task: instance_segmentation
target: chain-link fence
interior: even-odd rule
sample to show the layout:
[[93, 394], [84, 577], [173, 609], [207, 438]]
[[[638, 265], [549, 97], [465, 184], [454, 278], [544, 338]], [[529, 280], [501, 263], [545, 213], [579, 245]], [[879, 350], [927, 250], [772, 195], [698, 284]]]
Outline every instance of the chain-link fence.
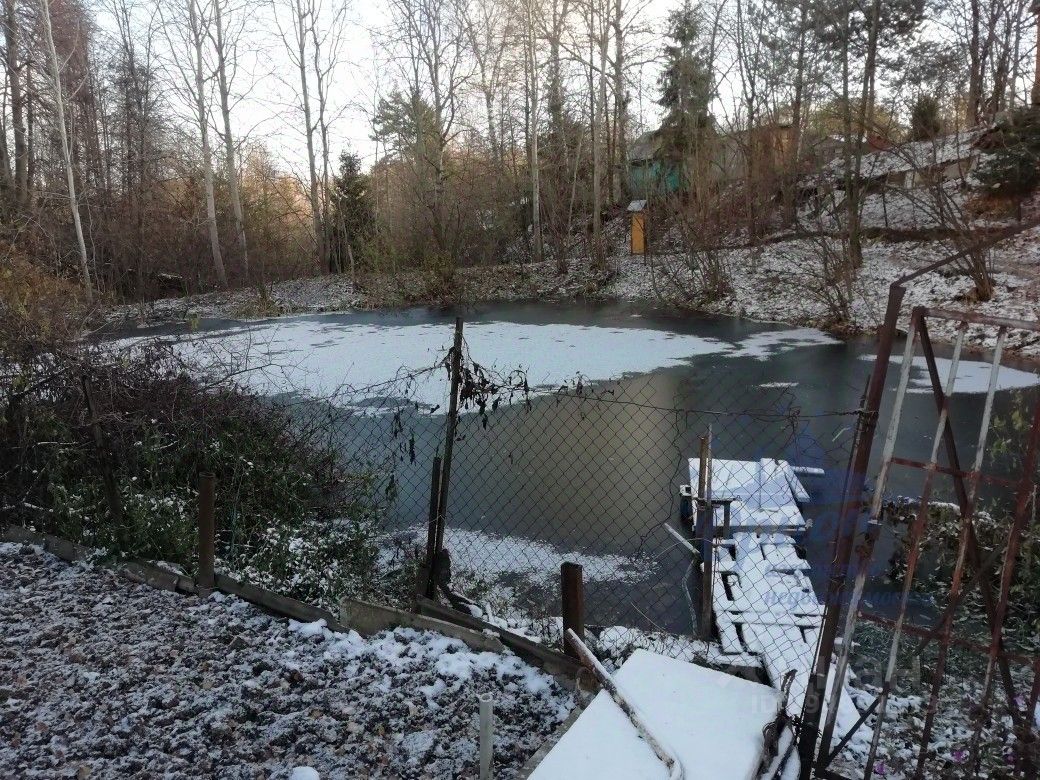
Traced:
[[[471, 601], [467, 608], [485, 619], [560, 646], [562, 632], [560, 567], [565, 560], [583, 566], [586, 634], [598, 654], [617, 663], [638, 647], [763, 677], [790, 691], [788, 712], [798, 715], [816, 649], [822, 612], [813, 577], [825, 578], [857, 411], [800, 408], [796, 387], [770, 382], [765, 367], [734, 370], [724, 363], [598, 382], [573, 381], [554, 388], [518, 388], [517, 381], [488, 381], [489, 390], [462, 406], [454, 443], [443, 545], [451, 561], [451, 589]], [[707, 456], [704, 481], [700, 480], [702, 448]]]
[[[826, 392], [804, 408], [806, 390], [771, 382], [766, 363], [698, 363], [607, 381], [571, 380], [555, 386], [531, 386], [527, 374], [496, 375], [465, 347], [458, 353], [458, 414], [452, 415], [450, 354], [380, 384], [302, 390], [297, 367], [257, 347], [249, 358], [202, 339], [159, 348], [159, 354], [131, 359], [105, 352], [43, 367], [9, 396], [5, 474], [7, 518], [128, 555], [169, 561], [190, 570], [194, 562], [196, 476], [203, 471], [217, 474], [218, 568], [294, 597], [331, 606], [343, 595], [408, 603], [433, 567], [428, 543], [431, 524], [443, 517], [442, 549], [451, 563], [447, 589], [470, 602], [469, 610], [490, 622], [561, 646], [561, 563], [574, 562], [583, 567], [586, 635], [600, 656], [615, 664], [639, 647], [765, 677], [779, 688], [792, 670], [789, 711], [796, 715], [815, 648], [821, 612], [813, 577], [824, 577], [857, 411], [826, 408]], [[84, 376], [93, 384], [92, 410], [83, 391]]]

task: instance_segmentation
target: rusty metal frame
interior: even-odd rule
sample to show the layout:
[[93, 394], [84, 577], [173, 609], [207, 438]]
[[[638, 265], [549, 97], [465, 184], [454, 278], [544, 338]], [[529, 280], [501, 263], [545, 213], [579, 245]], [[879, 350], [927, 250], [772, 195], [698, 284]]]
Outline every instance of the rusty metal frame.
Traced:
[[[866, 536], [858, 547], [859, 567], [845, 621], [844, 640], [835, 673], [819, 752], [802, 765], [802, 776], [840, 777], [828, 768], [852, 736], [872, 714], [877, 713], [864, 779], [872, 777], [889, 694], [892, 689], [900, 640], [903, 633], [922, 638], [914, 652], [918, 657], [932, 640], [939, 642], [939, 655], [932, 681], [914, 777], [922, 777], [950, 647], [954, 645], [977, 650], [988, 656], [982, 703], [975, 726], [971, 756], [978, 756], [977, 743], [997, 666], [1008, 698], [1008, 706], [1020, 738], [1027, 743], [1032, 739], [1032, 713], [1040, 693], [1040, 659], [1006, 653], [1003, 649], [1003, 633], [1015, 563], [1027, 522], [1027, 510], [1033, 491], [1033, 477], [1040, 441], [1040, 400], [1036, 406], [1021, 473], [1017, 481], [999, 479], [983, 473], [982, 468], [1001, 360], [1009, 328], [1040, 333], [1040, 323], [918, 306], [912, 313], [895, 404], [886, 438]], [[892, 466], [922, 470], [925, 475], [920, 504], [910, 530], [910, 546], [898, 617], [893, 621], [859, 612], [868, 566], [880, 528], [885, 483]], [[947, 605], [937, 624], [929, 629], [906, 622], [907, 601], [919, 557], [935, 474], [952, 476], [961, 517], [958, 550]], [[950, 404], [967, 327], [972, 323], [999, 329], [973, 465], [969, 471], [962, 469], [950, 419]], [[838, 703], [847, 671], [853, 631], [858, 617], [892, 624], [894, 633], [882, 690], [850, 731], [831, 749]], [[911, 366], [919, 344], [926, 363], [939, 417], [929, 462], [921, 462], [895, 456], [894, 452]], [[995, 594], [988, 573], [1000, 550], [984, 561], [973, 523], [978, 487], [983, 481], [1017, 487], [1014, 518], [1003, 554], [999, 592]], [[982, 595], [991, 632], [988, 647], [953, 637], [953, 616], [963, 597], [976, 583]], [[928, 318], [958, 322], [954, 352], [945, 385], [941, 381], [927, 325]], [[881, 346], [868, 392], [867, 412], [875, 417], [868, 433], [873, 437], [881, 394], [871, 397], [871, 391], [883, 388], [886, 371], [879, 363], [891, 359], [893, 333]], [[1027, 710], [1019, 712], [1008, 660], [1032, 664], [1034, 679]], [[810, 684], [821, 684], [816, 696], [822, 694], [835, 642], [832, 633], [825, 659], [822, 644]], [[840, 595], [853, 546], [849, 545], [844, 559], [842, 542], [853, 538], [847, 526], [840, 540], [836, 563], [845, 562], [840, 581], [832, 580], [831, 595]], [[830, 599], [823, 632], [836, 631], [840, 602]], [[815, 706], [816, 723], [803, 724], [802, 744], [814, 737], [823, 708], [821, 696]], [[888, 313], [897, 315], [903, 292], [894, 283]], [[869, 460], [870, 439], [854, 453], [850, 472], [859, 459]], [[848, 494], [843, 507], [854, 522], [853, 503]], [[970, 565], [975, 575], [964, 585], [965, 568]], [[945, 451], [947, 466], [939, 464], [940, 445]], [[807, 697], [806, 711], [814, 702]]]
[[[908, 285], [920, 278], [957, 262], [975, 251], [987, 249], [1009, 238], [1040, 225], [1040, 220], [1032, 220], [994, 232], [955, 253], [898, 278], [890, 285], [884, 320], [878, 334], [877, 353], [858, 421], [856, 441], [850, 459], [838, 520], [834, 561], [829, 578], [825, 606], [826, 610], [812, 673], [809, 678], [802, 714], [798, 746], [802, 780], [809, 780], [815, 767], [819, 773], [834, 774], [826, 769], [826, 752], [834, 733], [824, 733], [819, 752], [817, 746], [821, 737], [819, 726], [823, 708], [823, 695], [826, 688], [841, 620], [841, 608], [845, 593], [848, 572], [857, 543], [856, 527], [862, 508], [862, 496], [865, 488], [881, 402], [900, 315]], [[978, 322], [977, 315], [969, 314], [964, 317], [970, 323]], [[1012, 320], [1004, 320], [1005, 326], [1023, 324]], [[941, 317], [946, 310], [936, 309], [932, 312]], [[1034, 324], [1026, 323], [1028, 329]]]
[[[828, 751], [833, 735], [833, 727], [821, 736], [820, 723], [824, 708], [824, 698], [841, 620], [841, 610], [854, 553], [858, 547], [856, 527], [863, 508], [862, 498], [878, 425], [878, 417], [897, 327], [909, 284], [938, 270], [961, 260], [973, 252], [990, 249], [998, 243], [1040, 225], [1040, 219], [1032, 219], [1025, 223], [994, 232], [953, 254], [910, 272], [889, 284], [885, 316], [878, 334], [878, 350], [863, 399], [857, 426], [857, 434], [842, 495], [834, 544], [834, 559], [828, 581], [824, 620], [803, 704], [798, 746], [802, 780], [809, 780], [814, 770], [822, 777], [835, 774], [826, 768]], [[967, 314], [966, 320], [973, 323], [978, 321], [977, 315]], [[946, 310], [935, 309], [934, 313], [941, 317]], [[1036, 323], [1025, 322], [1026, 328], [1032, 329]], [[1022, 324], [1007, 319], [1004, 324]]]

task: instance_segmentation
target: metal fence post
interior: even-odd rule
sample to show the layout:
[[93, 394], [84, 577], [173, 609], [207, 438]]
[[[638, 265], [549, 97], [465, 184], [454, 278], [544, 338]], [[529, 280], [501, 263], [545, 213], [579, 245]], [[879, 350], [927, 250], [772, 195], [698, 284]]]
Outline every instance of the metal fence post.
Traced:
[[700, 638], [707, 641], [711, 639], [713, 624], [713, 582], [714, 572], [713, 568], [715, 544], [714, 507], [708, 502], [707, 510], [704, 514], [703, 535], [701, 542], [702, 568], [701, 593], [701, 619], [698, 627]]
[[561, 567], [561, 583], [563, 634], [562, 642], [564, 651], [567, 655], [577, 658], [578, 654], [565, 639], [568, 630], [572, 630], [580, 639], [584, 639], [584, 608], [585, 604], [583, 584], [583, 570], [581, 565], [571, 562], [562, 562]]
[[713, 599], [714, 518], [715, 509], [712, 500], [712, 431], [710, 425], [707, 435], [700, 438], [697, 513], [701, 560], [701, 594], [700, 617], [698, 628], [699, 637], [704, 640], [710, 640], [712, 633]]
[[433, 556], [430, 561], [430, 583], [428, 587], [428, 596], [434, 598], [436, 584], [440, 577], [440, 555], [443, 545], [451, 464], [458, 417], [459, 390], [461, 383], [463, 328], [463, 321], [461, 317], [456, 317], [453, 345], [450, 355], [450, 368], [451, 380], [449, 406], [446, 423], [444, 452], [441, 467], [437, 493], [436, 527], [433, 551]]
[[215, 478], [213, 474], [205, 473], [199, 475], [198, 552], [198, 588], [205, 593], [212, 591], [215, 585], [215, 519], [214, 515], [215, 497]]
[[[853, 553], [857, 524], [862, 508], [863, 497], [880, 407], [893, 348], [898, 320], [906, 290], [903, 285], [910, 277], [893, 282], [890, 288], [884, 323], [880, 331], [877, 352], [859, 421], [859, 432], [850, 461], [846, 490], [839, 513], [834, 565], [830, 573], [822, 627], [813, 672], [809, 677], [805, 696], [799, 740], [800, 780], [810, 780], [816, 761], [817, 742], [825, 692], [842, 612], [841, 606]], [[829, 732], [821, 742], [820, 756], [825, 759], [831, 738]]]

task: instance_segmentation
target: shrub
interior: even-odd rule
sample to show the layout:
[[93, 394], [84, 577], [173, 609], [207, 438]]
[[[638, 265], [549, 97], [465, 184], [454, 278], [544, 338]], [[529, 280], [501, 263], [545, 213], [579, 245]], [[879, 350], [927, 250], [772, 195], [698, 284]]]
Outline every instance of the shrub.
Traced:
[[51, 349], [79, 336], [87, 315], [85, 301], [80, 288], [44, 270], [22, 258], [16, 247], [0, 243], [0, 256], [5, 257], [0, 269], [0, 355], [13, 360], [24, 359], [43, 349]]
[[[70, 357], [49, 356], [18, 367], [25, 379], [1, 397], [7, 416], [0, 459], [6, 519], [107, 550], [113, 557], [164, 560], [192, 571], [196, 560], [198, 474], [209, 471], [217, 477], [218, 556], [224, 567], [297, 598], [332, 603], [340, 595], [362, 596], [372, 593], [383, 509], [382, 485], [370, 463], [345, 463], [333, 446], [334, 415], [313, 414], [306, 428], [289, 407], [245, 391], [227, 379], [186, 364], [166, 347], [152, 346], [118, 354], [90, 348]], [[81, 378], [89, 380], [104, 441], [100, 449], [95, 445]], [[117, 508], [111, 507], [106, 488], [106, 471], [116, 486]], [[34, 393], [13, 389], [36, 386]]]

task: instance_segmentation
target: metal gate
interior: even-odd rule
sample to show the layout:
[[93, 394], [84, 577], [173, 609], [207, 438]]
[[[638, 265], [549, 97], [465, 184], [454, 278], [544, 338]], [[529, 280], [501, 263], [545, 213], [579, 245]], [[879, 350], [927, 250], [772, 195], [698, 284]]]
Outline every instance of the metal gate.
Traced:
[[[937, 650], [926, 695], [927, 702], [913, 756], [904, 768], [905, 776], [931, 777], [926, 770], [933, 747], [933, 732], [952, 647], [977, 652], [983, 657], [980, 696], [972, 715], [973, 729], [965, 747], [957, 749], [958, 761], [963, 760], [965, 776], [978, 776], [983, 756], [979, 736], [983, 719], [992, 717], [991, 705], [995, 686], [1002, 690], [1016, 739], [1014, 752], [1005, 758], [1007, 776], [1036, 777], [1034, 723], [1040, 684], [1038, 656], [1009, 652], [1005, 646], [1005, 627], [1019, 555], [1034, 496], [1040, 438], [1040, 399], [1033, 404], [1016, 471], [1012, 479], [982, 470], [992, 429], [994, 403], [1004, 349], [1010, 331], [1040, 332], [1040, 323], [920, 307], [912, 312], [890, 424], [885, 436], [880, 466], [870, 505], [868, 527], [853, 548], [857, 554], [856, 577], [844, 619], [844, 629], [832, 675], [827, 677], [829, 658], [819, 661], [817, 685], [828, 680], [825, 705], [821, 700], [815, 711], [824, 716], [820, 741], [813, 763], [817, 777], [844, 778], [832, 766], [853, 736], [873, 717], [863, 774], [866, 780], [885, 771], [877, 762], [880, 741], [891, 722], [890, 709], [900, 657], [906, 662], [905, 640], [914, 639], [911, 657], [918, 660], [929, 645]], [[920, 495], [907, 525], [905, 568], [893, 618], [872, 613], [863, 596], [886, 515], [886, 486], [897, 468], [918, 475]], [[908, 612], [911, 590], [920, 571], [922, 544], [927, 535], [936, 479], [950, 478], [955, 496], [959, 530], [950, 584], [939, 616], [923, 624]], [[951, 421], [959, 368], [969, 329], [995, 329], [995, 347], [986, 378], [986, 393], [971, 465], [964, 469]], [[855, 631], [860, 620], [882, 625], [892, 632], [878, 692], [862, 709], [857, 724], [843, 733], [835, 733], [839, 699], [847, 679]], [[923, 358], [937, 417], [928, 460], [900, 456], [900, 425], [916, 357]], [[979, 490], [982, 485], [999, 485], [1014, 496], [1008, 527], [987, 554], [979, 540]], [[955, 632], [955, 617], [972, 590], [976, 590], [984, 608], [988, 642], [966, 639]], [[929, 322], [946, 321], [956, 333], [948, 369], [941, 373], [929, 333]], [[1032, 675], [1012, 674], [1012, 662]], [[829, 603], [829, 610], [840, 611], [840, 603]]]

